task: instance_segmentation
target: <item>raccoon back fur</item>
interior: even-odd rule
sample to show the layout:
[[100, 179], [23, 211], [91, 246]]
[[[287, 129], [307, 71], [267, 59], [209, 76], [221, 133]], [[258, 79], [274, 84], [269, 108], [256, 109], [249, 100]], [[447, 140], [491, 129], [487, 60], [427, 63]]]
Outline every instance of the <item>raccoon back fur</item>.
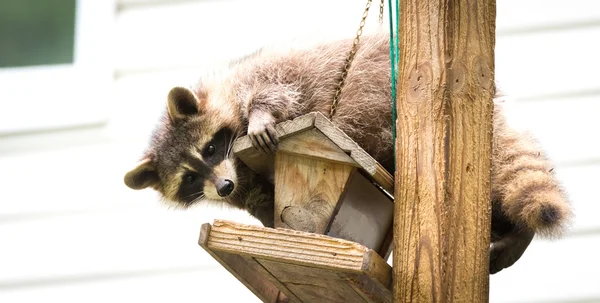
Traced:
[[[174, 202], [183, 207], [205, 200], [217, 201], [247, 210], [266, 226], [273, 227], [273, 186], [266, 176], [257, 176], [230, 152], [234, 138], [248, 134], [256, 147], [267, 153], [275, 151], [278, 139], [274, 129], [274, 124], [312, 112], [329, 113], [352, 39], [324, 43], [305, 49], [295, 49], [280, 53], [263, 50], [233, 63], [224, 71], [205, 77], [191, 88], [175, 87], [168, 94], [167, 111], [157, 127], [141, 162], [125, 176], [125, 184], [134, 189], [153, 188], [162, 194], [165, 200]], [[522, 254], [535, 233], [551, 237], [559, 236], [564, 230], [572, 214], [565, 193], [554, 176], [550, 162], [534, 140], [512, 130], [506, 125], [500, 104], [496, 103], [493, 124], [492, 187], [492, 241], [490, 271], [494, 273], [513, 264]], [[391, 90], [389, 48], [389, 36], [382, 34], [363, 36], [349, 72], [332, 122], [348, 135], [393, 174], [395, 168], [391, 124]]]

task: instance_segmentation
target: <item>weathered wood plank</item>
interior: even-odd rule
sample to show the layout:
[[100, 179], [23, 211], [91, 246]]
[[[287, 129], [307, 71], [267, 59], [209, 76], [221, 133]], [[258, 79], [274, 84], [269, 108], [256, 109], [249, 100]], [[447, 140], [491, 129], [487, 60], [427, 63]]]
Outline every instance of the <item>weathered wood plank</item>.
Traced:
[[[250, 269], [260, 274], [248, 275], [242, 278], [266, 281], [270, 282], [288, 296], [291, 302], [355, 302], [359, 303], [370, 302], [391, 302], [391, 267], [374, 251], [354, 242], [316, 234], [284, 229], [274, 229], [216, 220], [211, 228], [203, 228], [200, 242], [206, 250], [219, 255], [238, 255], [245, 260], [253, 260], [261, 267]], [[263, 276], [271, 277], [268, 279], [260, 278]]]
[[295, 135], [293, 140], [282, 140], [278, 147], [278, 151], [287, 152], [285, 153], [317, 159], [323, 159], [337, 163], [342, 163], [358, 167], [359, 166], [355, 161], [317, 129], [311, 129]]
[[323, 302], [340, 303], [346, 303], [350, 302], [365, 303], [363, 297], [356, 292], [346, 281], [343, 274], [339, 274], [335, 270], [318, 268], [268, 260], [258, 259], [258, 261], [282, 283], [301, 298], [304, 303], [319, 303]]
[[320, 113], [316, 113], [314, 125], [318, 129], [350, 156], [372, 179], [392, 195], [394, 186], [393, 177], [372, 157], [346, 134], [332, 123], [330, 120]]
[[[264, 269], [251, 258], [247, 258], [234, 254], [224, 252], [214, 251], [208, 248], [207, 244], [211, 228], [210, 224], [207, 223], [202, 225], [198, 244], [218, 262], [241, 282], [260, 299], [266, 303], [280, 303], [280, 289], [286, 289], [285, 286], [278, 284], [277, 280], [271, 277], [269, 280], [263, 279], [258, 274], [262, 273], [264, 277], [271, 276]], [[289, 296], [296, 302], [301, 302], [292, 293], [288, 291]]]
[[393, 196], [394, 192], [394, 178], [386, 169], [381, 166], [381, 164], [377, 163], [376, 170], [374, 174], [372, 176], [374, 181], [378, 184], [391, 195]]
[[[310, 113], [294, 119], [281, 122], [276, 125], [276, 130], [280, 140], [287, 138], [303, 131], [308, 130], [314, 128], [315, 113]], [[246, 136], [240, 138], [235, 141], [232, 149], [235, 154], [242, 153], [254, 150], [251, 140]]]
[[391, 269], [383, 259], [374, 252], [364, 246], [351, 241], [329, 237], [328, 236], [285, 229], [272, 229], [263, 227], [241, 224], [216, 219], [211, 228], [211, 236], [208, 240], [207, 245], [210, 249], [248, 255], [258, 258], [279, 261], [284, 260], [290, 264], [309, 265], [313, 267], [333, 269], [342, 272], [352, 272], [363, 273], [388, 286], [391, 279]]
[[363, 275], [357, 274], [345, 274], [345, 278], [349, 286], [356, 291], [357, 294], [361, 296], [364, 301], [371, 303], [392, 303], [392, 294], [389, 286], [385, 286]]
[[351, 174], [355, 168], [349, 165], [292, 155], [282, 151], [278, 151], [275, 157], [275, 204], [274, 211], [275, 227], [279, 227], [321, 234], [325, 233]]
[[[295, 154], [301, 154], [313, 158], [324, 158], [334, 162], [347, 163], [359, 167], [375, 182], [392, 195], [394, 186], [393, 177], [373, 158], [348, 136], [323, 115], [317, 111], [277, 124], [276, 128], [280, 141], [279, 150]], [[249, 168], [258, 173], [270, 177], [274, 172], [273, 155], [266, 155], [254, 148], [248, 136], [243, 136], [234, 142], [232, 150]], [[294, 136], [294, 141], [285, 139]], [[310, 147], [315, 144], [319, 144], [320, 150], [315, 146]], [[311, 131], [314, 127], [318, 130]]]
[[[273, 166], [274, 161], [272, 155], [267, 155], [255, 149], [252, 144], [248, 136], [244, 136], [235, 140], [232, 149], [235, 155], [243, 161], [252, 170], [264, 176], [268, 176], [272, 175], [274, 169]], [[315, 114], [311, 113], [306, 115], [301, 116], [295, 119], [282, 122], [276, 125], [276, 130], [280, 140], [283, 141], [284, 139], [307, 130], [314, 129], [314, 124]]]
[[318, 129], [345, 152], [355, 161], [368, 173], [371, 175], [375, 175], [377, 168], [377, 161], [372, 157], [347, 135], [337, 127], [321, 113], [315, 113], [315, 117], [314, 126]]
[[402, 0], [400, 6], [402, 17], [400, 27], [400, 68], [398, 81], [397, 110], [399, 119], [397, 124], [394, 238], [394, 302], [487, 302], [489, 293], [490, 182], [492, 118], [494, 86], [495, 0], [422, 1]]

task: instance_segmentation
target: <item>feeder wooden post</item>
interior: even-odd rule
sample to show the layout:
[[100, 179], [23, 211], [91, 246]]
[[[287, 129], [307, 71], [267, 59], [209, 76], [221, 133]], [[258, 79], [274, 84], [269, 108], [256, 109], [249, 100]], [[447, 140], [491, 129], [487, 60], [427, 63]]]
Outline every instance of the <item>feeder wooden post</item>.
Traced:
[[399, 33], [401, 54], [398, 80], [397, 111], [397, 167], [395, 185], [394, 246], [393, 271], [394, 275], [393, 302], [487, 302], [489, 293], [490, 195], [490, 183], [493, 97], [494, 89], [495, 0], [401, 0]]

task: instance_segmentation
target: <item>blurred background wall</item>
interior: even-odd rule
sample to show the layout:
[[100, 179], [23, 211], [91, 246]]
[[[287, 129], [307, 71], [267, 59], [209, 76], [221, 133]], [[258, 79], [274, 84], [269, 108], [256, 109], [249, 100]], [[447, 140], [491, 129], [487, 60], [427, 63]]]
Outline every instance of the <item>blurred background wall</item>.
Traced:
[[[216, 208], [199, 207], [186, 211], [172, 210], [157, 202], [154, 192], [129, 190], [122, 183], [123, 174], [136, 162], [163, 107], [168, 90], [175, 85], [187, 85], [203, 73], [268, 43], [300, 37], [354, 35], [366, 0], [291, 1], [191, 0], [73, 0], [64, 2], [65, 8], [53, 11], [31, 0], [29, 22], [7, 17], [23, 12], [9, 10], [13, 1], [2, 0], [0, 6], [0, 101], [0, 302], [259, 302], [253, 295], [196, 244], [200, 224], [221, 218], [259, 224], [242, 212]], [[497, 0], [496, 78], [509, 99], [509, 122], [536, 135], [556, 163], [555, 170], [572, 198], [577, 218], [567, 238], [556, 242], [536, 239], [516, 265], [491, 277], [491, 302], [600, 302], [600, 266], [596, 259], [600, 252], [599, 196], [594, 194], [600, 173], [600, 146], [597, 133], [600, 129], [600, 59], [600, 2], [596, 0]], [[39, 54], [20, 54], [30, 61], [8, 58], [10, 36], [16, 32], [28, 49], [52, 45], [52, 50]], [[38, 41], [48, 35], [25, 31], [33, 23], [43, 29], [58, 28], [58, 38]], [[32, 12], [41, 10], [69, 23], [35, 22], [47, 17]], [[367, 26], [377, 27], [377, 11], [373, 8]]]

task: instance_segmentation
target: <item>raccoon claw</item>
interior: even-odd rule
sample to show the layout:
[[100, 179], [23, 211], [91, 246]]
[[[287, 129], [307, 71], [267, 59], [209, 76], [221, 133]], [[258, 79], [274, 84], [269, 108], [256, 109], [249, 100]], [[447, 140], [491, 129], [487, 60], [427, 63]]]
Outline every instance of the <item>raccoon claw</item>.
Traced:
[[272, 152], [274, 153], [277, 151], [277, 147], [279, 143], [279, 140], [277, 132], [274, 125], [268, 125], [266, 128], [266, 133], [269, 139], [270, 139], [269, 143], [269, 147], [270, 147]]
[[490, 249], [490, 260], [489, 269], [491, 275], [499, 272], [505, 268], [512, 266], [523, 254], [535, 235], [533, 231], [528, 230], [524, 231], [513, 231], [503, 236], [503, 238], [491, 244]]
[[253, 145], [255, 149], [259, 150], [266, 154], [273, 154], [276, 152], [279, 141], [278, 135], [276, 130], [274, 121], [272, 122], [266, 122], [262, 119], [257, 123], [252, 123], [255, 122], [251, 120], [248, 130], [248, 134]]
[[254, 147], [259, 150], [267, 154], [274, 154], [277, 149], [277, 144], [278, 142], [277, 137], [273, 138], [269, 131], [264, 131], [264, 132], [257, 134], [250, 135], [250, 138]]

